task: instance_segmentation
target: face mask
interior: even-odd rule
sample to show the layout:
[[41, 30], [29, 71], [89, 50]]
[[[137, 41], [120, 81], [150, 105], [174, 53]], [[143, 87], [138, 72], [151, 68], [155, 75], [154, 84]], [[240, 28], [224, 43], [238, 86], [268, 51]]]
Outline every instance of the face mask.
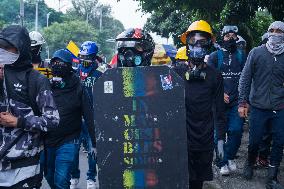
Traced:
[[3, 65], [7, 64], [11, 64], [15, 63], [18, 59], [19, 58], [19, 54], [14, 53], [7, 51], [4, 49], [0, 48], [0, 64], [4, 64]]
[[266, 45], [267, 48], [269, 52], [271, 52], [273, 54], [278, 55], [284, 53], [284, 34], [282, 33], [283, 34], [273, 33], [269, 33], [269, 37], [267, 42]]
[[65, 87], [65, 83], [61, 77], [54, 77], [50, 79], [51, 87], [54, 88], [64, 88]]
[[224, 49], [225, 49], [232, 53], [233, 51], [234, 53], [237, 48], [236, 40], [232, 38], [231, 38], [227, 41], [223, 41], [223, 45], [222, 45]]
[[198, 66], [204, 63], [204, 59], [205, 57], [208, 53], [208, 51], [206, 47], [194, 46], [189, 45], [188, 47], [189, 53], [188, 51], [188, 56], [190, 60], [191, 63], [197, 66]]
[[57, 63], [52, 63], [51, 70], [53, 76], [55, 76], [59, 77], [64, 78], [69, 75], [71, 74], [71, 69], [72, 69], [71, 67], [66, 64], [68, 63], [60, 62], [55, 62]]
[[41, 46], [38, 46], [34, 47], [31, 51], [32, 59], [32, 63], [41, 63], [42, 61], [40, 54], [41, 52]]

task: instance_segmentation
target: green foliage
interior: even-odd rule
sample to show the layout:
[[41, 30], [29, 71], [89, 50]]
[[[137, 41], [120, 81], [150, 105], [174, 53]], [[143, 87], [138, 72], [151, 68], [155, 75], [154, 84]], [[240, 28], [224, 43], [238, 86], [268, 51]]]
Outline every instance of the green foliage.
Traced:
[[[1, 0], [0, 3], [1, 10], [0, 13], [0, 20], [4, 20], [6, 24], [20, 24], [19, 9], [20, 1], [18, 0]], [[39, 11], [39, 28], [45, 27], [46, 25], [46, 17], [47, 13], [51, 12], [49, 22], [51, 24], [54, 22], [62, 22], [62, 15], [64, 15], [60, 12], [56, 12], [55, 10], [50, 8], [45, 4], [44, 0], [39, 0], [38, 13]], [[24, 24], [28, 29], [33, 30], [34, 30], [35, 24], [35, 0], [27, 0], [25, 1], [24, 2], [24, 14], [25, 12], [24, 20]]]
[[65, 48], [70, 40], [73, 40], [77, 45], [81, 45], [84, 41], [91, 40], [96, 41], [97, 39], [97, 34], [96, 29], [88, 25], [84, 22], [80, 21], [68, 21], [70, 22], [59, 23], [55, 23], [50, 26], [51, 27], [45, 28], [43, 29], [43, 33], [51, 54], [55, 52], [56, 50], [60, 49]]
[[260, 44], [261, 40], [261, 36], [266, 32], [270, 24], [274, 21], [271, 14], [270, 14], [266, 11], [258, 11], [253, 19], [250, 21], [248, 25], [250, 26], [251, 34], [253, 36], [250, 36], [254, 39], [253, 46]]
[[[238, 26], [241, 35], [247, 40], [249, 48], [257, 44], [261, 35], [263, 34], [264, 28], [268, 26], [273, 20], [272, 18], [280, 20], [284, 20], [284, 1], [274, 0], [270, 1], [266, 0], [206, 0], [202, 1], [198, 0], [177, 0], [173, 1], [169, 0], [135, 0], [140, 2], [141, 9], [145, 12], [151, 13], [151, 16], [148, 20], [145, 28], [166, 37], [173, 35], [175, 44], [179, 44], [179, 40], [178, 35], [183, 33], [193, 21], [202, 19], [208, 21], [217, 36], [222, 27], [229, 24]], [[259, 11], [260, 8], [268, 10], [268, 12]]]

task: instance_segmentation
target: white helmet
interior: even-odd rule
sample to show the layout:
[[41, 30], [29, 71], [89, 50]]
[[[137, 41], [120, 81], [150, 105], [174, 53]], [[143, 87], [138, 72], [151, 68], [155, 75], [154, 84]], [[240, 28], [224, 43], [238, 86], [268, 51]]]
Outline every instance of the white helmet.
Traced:
[[29, 35], [31, 40], [31, 44], [32, 48], [34, 46], [41, 45], [45, 43], [45, 39], [43, 37], [40, 33], [36, 31], [33, 31], [29, 33]]

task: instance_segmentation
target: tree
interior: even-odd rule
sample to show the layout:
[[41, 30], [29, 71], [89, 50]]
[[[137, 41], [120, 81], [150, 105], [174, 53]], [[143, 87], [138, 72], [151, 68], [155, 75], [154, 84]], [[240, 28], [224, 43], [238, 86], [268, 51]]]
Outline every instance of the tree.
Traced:
[[[67, 20], [80, 20], [81, 22], [85, 22], [96, 30], [97, 37], [97, 41], [96, 41], [99, 45], [100, 54], [104, 55], [108, 61], [111, 59], [115, 52], [115, 43], [109, 43], [105, 40], [110, 39], [114, 39], [120, 33], [125, 29], [122, 23], [111, 16], [111, 7], [106, 5], [99, 4], [97, 0], [84, 0], [80, 1], [76, 0], [72, 0], [73, 8], [69, 9], [64, 17]], [[100, 26], [100, 20], [102, 20], [102, 24]]]
[[[177, 0], [173, 1], [169, 0], [136, 0], [140, 2], [140, 6], [143, 11], [151, 13], [151, 16], [148, 20], [145, 28], [158, 33], [165, 37], [173, 35], [175, 43], [178, 44], [179, 41], [178, 34], [182, 34], [193, 21], [202, 19], [208, 21], [213, 28], [215, 34], [226, 24], [230, 24], [239, 26], [240, 34], [246, 38], [249, 48], [257, 43], [255, 33], [260, 33], [252, 30], [251, 21], [255, 19], [264, 19], [266, 22], [272, 18], [278, 18], [283, 20], [284, 16], [283, 11], [284, 1], [253, 0], [207, 0], [203, 1], [197, 0]], [[256, 15], [256, 14], [261, 7], [263, 10], [267, 10], [268, 12], [262, 16]], [[269, 18], [269, 12], [273, 14]], [[282, 10], [278, 8], [282, 6]], [[259, 20], [257, 21], [263, 22], [263, 20]]]
[[[1, 10], [0, 15], [0, 20], [4, 20], [7, 25], [10, 24], [20, 24], [19, 9], [20, 1], [18, 0], [1, 0], [0, 3]], [[50, 12], [51, 12], [50, 18], [49, 21], [51, 25], [54, 22], [59, 22], [59, 23], [63, 21], [62, 17], [63, 13], [55, 11], [54, 9], [50, 8], [45, 4], [44, 0], [40, 0], [39, 3], [39, 18], [39, 28], [46, 26], [46, 14]], [[34, 30], [35, 20], [35, 0], [26, 0], [25, 2], [24, 0], [25, 10], [24, 24], [29, 30]]]
[[81, 45], [84, 41], [91, 40], [96, 41], [98, 35], [96, 29], [88, 25], [84, 22], [80, 21], [67, 21], [69, 22], [59, 23], [55, 23], [50, 26], [51, 27], [45, 28], [43, 29], [43, 33], [51, 54], [55, 52], [56, 50], [60, 49], [65, 48], [70, 40], [74, 41], [77, 45]]

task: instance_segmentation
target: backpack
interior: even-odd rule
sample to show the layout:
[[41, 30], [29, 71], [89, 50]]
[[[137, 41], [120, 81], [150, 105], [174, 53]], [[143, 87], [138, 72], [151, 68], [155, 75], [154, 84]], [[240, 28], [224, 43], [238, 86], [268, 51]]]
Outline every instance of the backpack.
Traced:
[[[217, 51], [217, 55], [218, 65], [215, 67], [219, 70], [220, 70], [222, 66], [223, 62], [223, 50], [219, 50]], [[237, 59], [238, 61], [242, 66], [245, 62], [245, 57], [242, 51], [238, 49], [237, 52]]]

